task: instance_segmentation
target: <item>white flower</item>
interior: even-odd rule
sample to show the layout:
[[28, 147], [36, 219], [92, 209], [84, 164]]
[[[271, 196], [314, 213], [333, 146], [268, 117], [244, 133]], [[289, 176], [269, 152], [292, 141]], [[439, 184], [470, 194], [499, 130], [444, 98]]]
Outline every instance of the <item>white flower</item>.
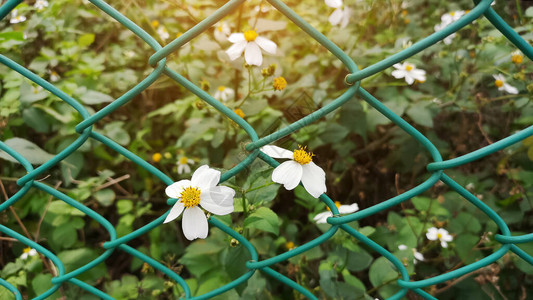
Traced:
[[288, 161], [284, 162], [274, 169], [272, 176], [272, 181], [282, 184], [288, 190], [292, 190], [301, 182], [309, 194], [316, 198], [326, 192], [325, 176], [325, 172], [312, 161], [313, 154], [306, 151], [306, 149], [301, 147], [293, 152], [276, 146], [268, 145], [261, 148], [261, 151], [273, 158], [278, 158], [291, 159]]
[[[341, 205], [339, 201], [335, 201], [335, 205], [336, 205], [339, 211], [339, 214], [345, 214], [352, 213], [358, 210], [359, 210], [358, 204], [354, 203], [350, 205]], [[327, 218], [333, 216], [332, 212], [330, 211], [328, 206], [328, 211], [323, 212], [316, 215], [313, 219], [318, 224], [323, 224], [327, 223]]]
[[177, 171], [180, 175], [184, 173], [190, 173], [191, 171], [189, 164], [194, 164], [194, 161], [184, 156], [183, 156], [178, 160], [177, 165]]
[[220, 22], [215, 26], [214, 33], [214, 37], [219, 41], [226, 41], [231, 32], [229, 27], [227, 23], [225, 22]]
[[[444, 44], [448, 45], [451, 44], [456, 35], [456, 33], [454, 32], [443, 39]], [[434, 26], [434, 30], [437, 31], [439, 31], [445, 28], [445, 27], [450, 24], [441, 23]]]
[[426, 71], [421, 69], [416, 69], [416, 66], [407, 62], [400, 64], [394, 64], [393, 67], [397, 69], [391, 72], [392, 76], [398, 79], [405, 78], [405, 80], [409, 85], [413, 84], [415, 80], [422, 82], [422, 83], [426, 81]]
[[22, 15], [19, 16], [16, 9], [14, 9], [11, 14], [11, 16], [10, 23], [13, 24], [19, 23], [25, 21], [26, 19], [26, 17]]
[[49, 6], [49, 5], [48, 1], [44, 0], [37, 0], [34, 5], [35, 8], [39, 11], [40, 11]]
[[59, 74], [55, 71], [53, 70], [49, 70], [48, 72], [50, 76], [49, 78], [51, 82], [57, 82], [60, 78]]
[[217, 89], [217, 90], [214, 95], [214, 98], [220, 101], [225, 101], [223, 102], [230, 100], [234, 95], [234, 90], [230, 88], [228, 88], [224, 86], [219, 86]]
[[463, 16], [464, 16], [466, 12], [464, 10], [461, 10], [457, 11], [453, 11], [445, 14], [441, 16], [441, 17], [442, 24], [446, 24], [444, 25], [446, 26], [458, 20]]
[[472, 191], [476, 188], [475, 187], [474, 183], [470, 182], [471, 183], [468, 183], [465, 187], [467, 190]]
[[208, 234], [208, 224], [207, 219], [203, 211], [199, 206], [211, 213], [218, 215], [226, 215], [234, 211], [233, 200], [236, 191], [228, 187], [224, 186], [217, 186], [219, 182], [221, 173], [214, 169], [209, 168], [206, 164], [196, 170], [192, 176], [192, 180], [181, 180], [172, 184], [166, 188], [165, 192], [168, 197], [178, 199], [170, 211], [164, 222], [167, 223], [177, 218], [183, 211], [182, 225], [183, 233], [188, 240], [193, 240], [197, 238], [206, 238]]
[[343, 1], [341, 0], [325, 0], [326, 5], [328, 6], [337, 9], [329, 16], [328, 20], [333, 26], [337, 26], [339, 23], [341, 28], [345, 28], [348, 24], [351, 13], [351, 11], [348, 7], [343, 5]]
[[261, 49], [271, 54], [276, 54], [277, 45], [272, 41], [266, 38], [258, 36], [257, 32], [254, 30], [249, 30], [242, 33], [234, 33], [230, 35], [228, 39], [233, 45], [225, 51], [231, 60], [234, 60], [241, 56], [244, 50], [244, 57], [247, 64], [259, 66], [262, 64], [263, 60]]
[[[424, 261], [425, 258], [424, 258], [423, 254], [422, 254], [415, 249], [417, 248], [413, 248], [411, 249], [412, 251], [414, 256], [413, 263], [416, 264], [418, 260], [419, 261]], [[402, 244], [398, 246], [398, 249], [402, 251], [407, 250], [408, 248], [406, 245]]]
[[448, 231], [442, 228], [436, 229], [438, 228], [432, 227], [430, 228], [429, 228], [426, 234], [426, 237], [430, 240], [436, 240], [438, 239], [441, 243], [442, 248], [447, 248], [447, 242], [452, 242], [453, 238], [448, 232]]
[[158, 27], [156, 31], [157, 33], [163, 41], [166, 41], [170, 36], [166, 28], [162, 25]]
[[123, 53], [127, 58], [131, 58], [135, 56], [135, 52], [131, 50], [125, 50]]
[[37, 251], [35, 249], [28, 247], [24, 249], [22, 255], [20, 257], [21, 259], [26, 260], [28, 257], [37, 255]]
[[413, 261], [414, 264], [418, 263], [416, 262], [419, 261], [424, 261], [425, 258], [424, 258], [423, 254], [419, 252], [414, 248], [412, 248], [413, 254], [415, 259]]
[[493, 76], [495, 80], [495, 84], [498, 88], [499, 91], [504, 91], [510, 94], [518, 94], [518, 89], [506, 83], [506, 81], [503, 75], [501, 74], [494, 74]]

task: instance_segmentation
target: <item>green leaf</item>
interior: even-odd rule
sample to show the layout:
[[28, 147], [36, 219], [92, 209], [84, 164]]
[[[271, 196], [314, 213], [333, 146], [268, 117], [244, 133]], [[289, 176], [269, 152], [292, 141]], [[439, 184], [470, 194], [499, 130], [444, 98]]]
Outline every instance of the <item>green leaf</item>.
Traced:
[[265, 207], [261, 207], [258, 209], [244, 220], [244, 227], [253, 228], [273, 233], [273, 234], [278, 235], [279, 233], [279, 222], [278, 217], [273, 211]]
[[130, 200], [124, 199], [122, 200], [118, 200], [117, 203], [117, 209], [119, 214], [122, 215], [123, 215], [129, 212], [133, 209], [133, 202]]
[[479, 242], [480, 238], [479, 236], [468, 233], [464, 233], [457, 236], [455, 240], [451, 243], [455, 243], [455, 248], [458, 254], [458, 255], [465, 264], [470, 264], [483, 257], [481, 251], [473, 249], [475, 245]]
[[40, 100], [44, 99], [48, 97], [49, 93], [48, 91], [40, 87], [33, 86], [29, 84], [25, 81], [23, 81], [20, 87], [20, 102], [27, 105]]
[[0, 42], [3, 42], [9, 40], [24, 41], [24, 39], [23, 32], [13, 31], [11, 32], [4, 32], [0, 33]]
[[[45, 151], [35, 144], [29, 141], [22, 138], [15, 138], [17, 137], [6, 140], [4, 143], [25, 158], [32, 164], [38, 165], [43, 164], [55, 156]], [[0, 158], [13, 162], [19, 162], [16, 160], [5, 152], [0, 150]]]
[[431, 112], [427, 107], [427, 105], [422, 105], [422, 103], [416, 103], [416, 105], [411, 106], [408, 110], [407, 108], [406, 114], [415, 122], [420, 125], [432, 128], [433, 126], [433, 118]]
[[398, 272], [394, 268], [392, 264], [384, 257], [380, 257], [374, 261], [374, 262], [371, 266], [369, 272], [369, 279], [373, 286], [376, 287], [393, 280], [398, 277]]
[[95, 38], [95, 35], [91, 33], [81, 35], [78, 39], [78, 45], [82, 47], [86, 47], [90, 45], [94, 42]]
[[[31, 283], [33, 290], [37, 296], [43, 293], [52, 287], [54, 285], [51, 283], [52, 275], [50, 274], [37, 274]], [[52, 299], [56, 299], [56, 298], [59, 294], [58, 290], [57, 292], [53, 294], [54, 295], [49, 298]]]
[[52, 241], [56, 244], [60, 246], [62, 248], [70, 248], [76, 242], [77, 238], [77, 233], [75, 229], [73, 227], [69, 226], [61, 226], [54, 228], [52, 234]]
[[[57, 256], [63, 263], [67, 272], [70, 272], [89, 263], [97, 258], [99, 255], [96, 251], [88, 248], [80, 248], [80, 249], [61, 251]], [[106, 268], [105, 264], [99, 264], [91, 269], [85, 272], [77, 277], [81, 280], [86, 281], [96, 280], [106, 275]]]
[[112, 205], [115, 199], [115, 192], [111, 189], [103, 189], [94, 193], [94, 198], [102, 205], [106, 207]]
[[91, 90], [87, 90], [80, 98], [80, 100], [86, 104], [91, 105], [99, 104], [103, 103], [112, 102], [115, 100], [110, 96], [105, 94], [97, 91]]

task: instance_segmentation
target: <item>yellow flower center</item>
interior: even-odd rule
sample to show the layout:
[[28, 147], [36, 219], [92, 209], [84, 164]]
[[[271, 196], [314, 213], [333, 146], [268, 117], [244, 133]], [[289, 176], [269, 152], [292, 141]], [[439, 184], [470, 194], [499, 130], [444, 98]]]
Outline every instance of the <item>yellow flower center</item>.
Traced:
[[499, 88], [503, 86], [503, 81], [501, 80], [495, 80], [495, 85]]
[[29, 253], [30, 252], [32, 248], [28, 247], [23, 249], [23, 253]]
[[306, 147], [303, 147], [299, 145], [299, 149], [298, 149], [293, 152], [293, 156], [294, 160], [302, 165], [308, 164], [308, 163], [312, 162], [312, 156], [314, 156], [314, 154], [306, 151]]
[[516, 64], [519, 64], [523, 62], [523, 56], [520, 54], [513, 54], [512, 57], [512, 62]]
[[405, 69], [407, 70], [405, 71], [409, 71], [413, 70], [413, 66], [409, 65], [406, 65]]
[[258, 35], [256, 31], [254, 30], [248, 30], [244, 32], [244, 36], [246, 40], [246, 41], [250, 42], [255, 40], [256, 39]]
[[200, 202], [200, 197], [201, 193], [200, 189], [193, 187], [188, 187], [183, 190], [180, 196], [180, 201], [184, 204], [185, 208], [190, 208], [198, 206]]
[[222, 92], [227, 88], [224, 86], [219, 86], [218, 89], [221, 93]]
[[221, 32], [223, 31], [223, 27], [222, 26], [218, 26], [217, 29], [220, 33]]
[[286, 248], [290, 250], [294, 248], [295, 248], [295, 246], [294, 242], [290, 241], [289, 241], [285, 243]]
[[455, 11], [451, 11], [453, 12], [450, 12], [450, 16], [452, 16], [452, 18], [455, 14]]
[[443, 237], [441, 233], [437, 233], [437, 238], [440, 239]]
[[239, 117], [244, 118], [245, 115], [243, 111], [241, 110], [243, 109], [238, 108], [234, 110], [234, 111]]
[[153, 20], [151, 23], [152, 27], [157, 28], [160, 24], [158, 20]]
[[179, 159], [179, 164], [183, 165], [186, 164], [187, 164], [188, 160], [188, 158], [184, 156]]
[[[340, 209], [341, 203], [339, 201], [335, 201], [334, 203], [338, 209], [339, 207]], [[330, 211], [332, 210], [328, 207], [326, 207], [328, 211]]]
[[273, 88], [276, 90], [281, 91], [285, 89], [287, 85], [287, 82], [284, 77], [280, 76], [281, 77], [274, 78], [273, 81]]
[[160, 153], [155, 153], [154, 155], [153, 153], [152, 160], [157, 163], [161, 160], [162, 156]]

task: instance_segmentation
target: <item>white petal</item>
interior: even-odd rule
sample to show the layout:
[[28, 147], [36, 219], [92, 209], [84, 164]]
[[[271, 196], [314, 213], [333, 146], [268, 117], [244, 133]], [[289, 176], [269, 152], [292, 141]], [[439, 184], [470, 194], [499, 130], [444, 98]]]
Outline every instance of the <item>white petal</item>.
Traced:
[[182, 174], [184, 169], [184, 165], [180, 164], [178, 164], [177, 170], [178, 174], [182, 175], [180, 174]]
[[198, 207], [193, 207], [185, 210], [182, 220], [182, 226], [183, 232], [185, 236], [188, 240], [193, 240], [197, 238], [201, 238], [203, 239], [207, 237], [208, 231], [208, 224], [207, 219], [205, 215], [202, 210]]
[[272, 41], [266, 38], [258, 36], [255, 40], [255, 41], [262, 49], [271, 54], [275, 54], [276, 53], [277, 45]]
[[405, 76], [405, 81], [410, 85], [414, 83], [414, 78], [408, 73], [406, 73]]
[[190, 187], [192, 185], [190, 180], [181, 180], [179, 181], [174, 183], [167, 187], [165, 190], [166, 195], [170, 198], [172, 198], [176, 199], [180, 197], [182, 192], [184, 188]]
[[399, 70], [404, 70], [405, 68], [404, 64], [406, 63], [399, 64], [401, 63], [397, 63], [393, 65], [393, 67]]
[[259, 66], [261, 65], [263, 60], [261, 51], [257, 43], [253, 42], [248, 42], [245, 48], [244, 54], [246, 63], [250, 65], [254, 65]]
[[19, 257], [24, 260], [28, 258], [28, 253], [24, 253]]
[[234, 190], [228, 187], [224, 186], [216, 186], [218, 187], [213, 187], [205, 191], [202, 191], [201, 197], [200, 204], [203, 208], [214, 214], [219, 215], [225, 215], [233, 212], [234, 208], [233, 203], [233, 199], [235, 194]]
[[227, 55], [229, 56], [230, 60], [234, 60], [240, 57], [245, 48], [247, 44], [247, 42], [246, 41], [242, 41], [234, 44], [229, 48], [226, 51]]
[[420, 261], [424, 261], [424, 257], [420, 252], [414, 251], [414, 255], [415, 259], [416, 259]]
[[348, 25], [350, 17], [351, 12], [349, 8], [347, 7], [346, 6], [343, 12], [342, 20], [340, 26], [341, 28], [345, 28]]
[[36, 250], [32, 248], [32, 250], [31, 248], [28, 254], [31, 256], [35, 256], [37, 253], [37, 251]]
[[505, 79], [503, 75], [499, 74], [494, 74], [493, 77], [495, 80], [500, 80], [504, 82], [505, 82]]
[[444, 235], [443, 235], [441, 239], [441, 241], [449, 242], [453, 241], [453, 236], [448, 234]]
[[183, 171], [186, 173], [190, 173], [191, 171], [191, 169], [188, 164], [184, 164], [182, 165], [183, 167]]
[[174, 204], [175, 205], [171, 208], [170, 213], [169, 213], [164, 221], [164, 223], [167, 223], [177, 218], [182, 212], [184, 208], [184, 204], [180, 201], [179, 201]]
[[506, 83], [504, 83], [503, 87], [507, 93], [514, 94], [518, 94], [518, 90], [517, 88], [510, 85]]
[[302, 166], [303, 171], [301, 180], [304, 187], [311, 196], [317, 198], [321, 195], [326, 192], [327, 188], [326, 189], [325, 176], [325, 172], [313, 162], [308, 163]]
[[339, 24], [342, 19], [343, 15], [343, 13], [342, 9], [338, 8], [329, 16], [328, 21], [333, 25], [335, 25]]
[[446, 241], [441, 241], [441, 245], [443, 248], [447, 248], [448, 245]]
[[194, 187], [199, 187], [201, 190], [216, 186], [219, 183], [221, 172], [217, 170], [208, 167], [208, 165], [203, 165], [197, 169], [194, 173], [192, 177], [191, 182]]
[[235, 43], [239, 43], [245, 41], [245, 37], [243, 33], [233, 33], [228, 37], [228, 41], [235, 44]]
[[437, 228], [434, 227], [430, 227], [432, 228], [429, 228], [426, 234], [426, 236], [428, 239], [429, 240], [436, 240], [437, 238], [437, 232], [438, 232]]
[[302, 166], [298, 163], [292, 160], [284, 162], [274, 169], [272, 176], [272, 181], [285, 185], [283, 186], [288, 190], [292, 190], [298, 185], [301, 180], [302, 176]]
[[398, 246], [398, 249], [404, 251], [402, 250], [406, 250], [408, 247], [406, 245], [402, 244]]
[[334, 8], [338, 8], [342, 6], [343, 2], [342, 0], [325, 0], [325, 4], [330, 7]]
[[356, 203], [349, 205], [341, 205], [338, 209], [340, 214], [345, 214], [352, 213], [359, 210], [358, 204]]
[[405, 77], [406, 73], [404, 70], [398, 69], [399, 70], [395, 70], [391, 72], [391, 75], [394, 77], [398, 79], [402, 79], [401, 78]]
[[267, 145], [260, 148], [260, 151], [273, 158], [280, 158], [293, 159], [294, 157], [293, 152], [274, 145]]
[[313, 219], [318, 224], [323, 224], [327, 223], [327, 218], [333, 216], [331, 212], [329, 211], [325, 211], [327, 212], [323, 212], [316, 215]]

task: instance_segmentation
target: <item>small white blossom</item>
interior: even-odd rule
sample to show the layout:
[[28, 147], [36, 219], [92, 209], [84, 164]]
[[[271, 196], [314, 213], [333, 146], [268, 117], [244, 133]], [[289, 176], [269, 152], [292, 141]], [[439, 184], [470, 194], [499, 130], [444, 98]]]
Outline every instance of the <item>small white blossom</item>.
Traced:
[[26, 19], [26, 17], [22, 15], [18, 15], [18, 13], [17, 9], [14, 9], [11, 14], [11, 16], [10, 23], [12, 24], [21, 23], [19, 22], [24, 22]]
[[25, 260], [29, 257], [31, 257], [37, 255], [37, 251], [35, 249], [28, 247], [24, 249], [23, 252], [20, 257], [21, 259]]
[[447, 248], [448, 245], [447, 242], [452, 242], [453, 238], [448, 232], [448, 231], [442, 228], [438, 228], [432, 227], [430, 228], [429, 228], [426, 234], [426, 237], [430, 240], [438, 240], [440, 241], [443, 248]]
[[162, 25], [160, 25], [157, 29], [156, 31], [159, 36], [161, 39], [161, 40], [165, 41], [170, 37], [169, 33], [166, 28]]
[[191, 168], [190, 168], [189, 164], [192, 165], [194, 164], [194, 161], [184, 156], [182, 156], [177, 162], [177, 170], [178, 174], [189, 173], [191, 172]]
[[468, 183], [465, 187], [467, 190], [472, 191], [476, 188], [475, 187], [474, 183], [470, 182], [471, 183]]
[[225, 51], [231, 60], [235, 60], [241, 56], [244, 51], [244, 59], [248, 65], [252, 65], [261, 66], [263, 59], [261, 49], [271, 54], [276, 54], [277, 45], [272, 41], [266, 38], [259, 36], [255, 30], [248, 30], [243, 33], [234, 33], [230, 35], [228, 39], [233, 45]]
[[222, 101], [224, 102], [229, 100], [234, 97], [234, 95], [235, 93], [233, 89], [223, 86], [219, 86], [217, 89], [217, 90], [214, 95], [214, 98], [220, 101]]
[[[339, 214], [347, 214], [355, 212], [359, 210], [358, 204], [354, 203], [350, 205], [341, 205], [339, 201], [338, 203], [336, 200], [335, 204], [339, 210]], [[327, 223], [327, 218], [334, 216], [328, 207], [328, 211], [323, 212], [316, 215], [313, 219], [318, 224], [323, 224]]]
[[272, 174], [272, 181], [282, 184], [288, 190], [294, 189], [301, 182], [309, 194], [316, 198], [326, 192], [325, 175], [324, 171], [312, 161], [313, 154], [301, 147], [293, 152], [273, 145], [268, 145], [261, 148], [261, 151], [272, 158], [277, 158], [290, 159], [290, 160], [282, 163], [277, 167], [274, 170]]
[[218, 22], [220, 23], [216, 24], [214, 31], [214, 38], [221, 42], [227, 40], [229, 35], [231, 34], [230, 28], [226, 22]]
[[507, 83], [506, 82], [505, 77], [501, 74], [494, 74], [493, 76], [495, 80], [495, 84], [498, 88], [499, 91], [504, 91], [510, 94], [518, 94], [518, 90], [517, 88], [512, 86]]
[[49, 5], [48, 1], [44, 0], [37, 0], [34, 5], [35, 8], [39, 11], [40, 11], [49, 6]]
[[405, 250], [409, 249], [408, 248], [406, 245], [402, 244], [398, 246], [398, 249], [402, 251]]
[[51, 82], [55, 82], [59, 81], [60, 77], [58, 73], [57, 72], [53, 70], [49, 70], [48, 72], [49, 74], [49, 78]]
[[426, 71], [421, 69], [416, 69], [416, 66], [407, 62], [400, 64], [394, 64], [393, 66], [397, 70], [392, 71], [391, 75], [398, 79], [405, 78], [405, 80], [409, 85], [413, 84], [415, 80], [422, 82], [426, 82]]
[[178, 200], [171, 209], [164, 222], [167, 223], [177, 218], [183, 211], [182, 224], [183, 233], [188, 240], [193, 240], [197, 238], [206, 238], [208, 234], [208, 224], [207, 219], [203, 211], [199, 206], [211, 213], [218, 215], [226, 215], [234, 211], [233, 203], [235, 192], [233, 189], [225, 186], [218, 186], [220, 179], [220, 171], [210, 168], [205, 164], [196, 170], [192, 176], [191, 180], [181, 180], [172, 184], [166, 188], [165, 192], [167, 196]]
[[330, 7], [335, 8], [335, 11], [329, 16], [328, 21], [334, 26], [341, 24], [340, 25], [341, 28], [345, 28], [348, 25], [351, 13], [351, 11], [349, 7], [345, 6], [344, 5], [342, 0], [325, 0], [326, 5]]
[[257, 5], [254, 7], [254, 11], [256, 12], [260, 12], [265, 13], [271, 10], [271, 6], [270, 5], [266, 5], [260, 4], [262, 5]]

